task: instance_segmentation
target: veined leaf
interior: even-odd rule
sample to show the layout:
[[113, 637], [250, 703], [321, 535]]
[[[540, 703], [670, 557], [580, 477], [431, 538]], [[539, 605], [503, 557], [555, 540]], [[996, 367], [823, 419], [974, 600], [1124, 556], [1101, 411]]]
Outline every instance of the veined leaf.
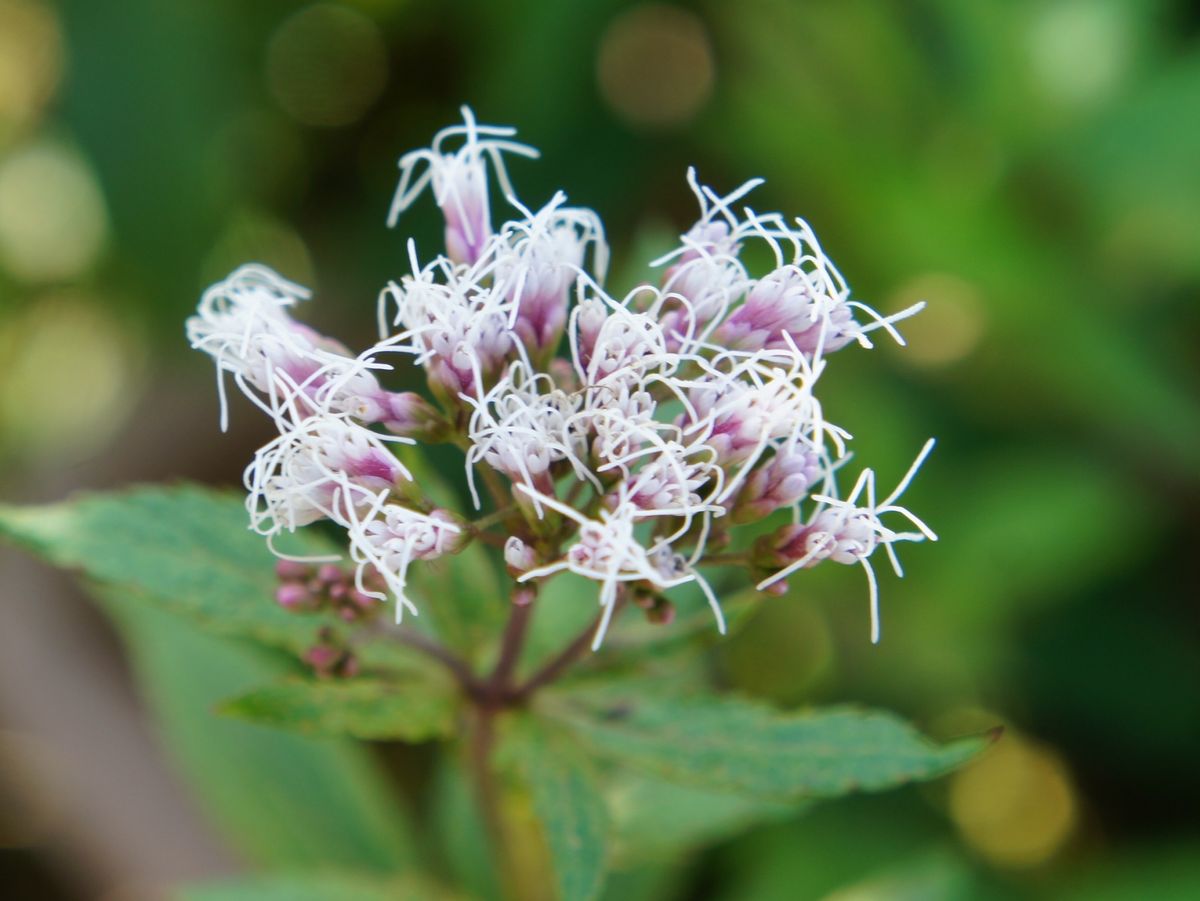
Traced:
[[681, 854], [735, 835], [753, 825], [796, 816], [804, 806], [795, 802], [706, 789], [678, 783], [624, 769], [612, 773], [606, 781], [605, 793], [612, 822], [614, 860], [621, 866], [638, 863], [672, 861]]
[[[175, 612], [190, 617], [216, 633], [247, 638], [297, 651], [312, 643], [315, 628], [312, 620], [291, 614], [272, 601], [275, 582], [273, 557], [261, 537], [248, 530], [245, 510], [239, 497], [190, 485], [166, 487], [142, 487], [114, 493], [85, 495], [57, 504], [33, 507], [0, 506], [0, 532], [58, 566], [80, 570], [93, 580], [106, 584], [131, 587]], [[331, 547], [311, 535], [295, 535], [282, 544], [297, 554], [328, 554]]]
[[603, 886], [608, 850], [608, 817], [595, 772], [590, 761], [575, 741], [552, 724], [541, 723], [527, 717], [519, 722], [505, 743], [504, 756], [514, 761], [523, 773], [532, 795], [534, 812], [541, 824], [550, 854], [558, 894], [562, 901], [587, 901], [596, 897]]
[[539, 705], [543, 713], [568, 725], [593, 750], [622, 764], [682, 783], [776, 798], [834, 797], [856, 791], [882, 790], [912, 781], [934, 778], [969, 760], [986, 745], [986, 738], [970, 738], [939, 746], [922, 737], [915, 729], [890, 713], [838, 708], [792, 713], [778, 711], [759, 703], [733, 697], [664, 695], [653, 682], [632, 680], [596, 687], [579, 684], [546, 694]]
[[411, 677], [396, 681], [357, 679], [342, 681], [310, 681], [293, 679], [254, 689], [222, 704], [219, 712], [265, 725], [277, 726], [309, 734], [328, 736], [347, 735], [366, 740], [387, 739], [416, 742], [449, 737], [454, 731], [457, 702], [453, 686], [445, 679]]
[[165, 610], [165, 605], [129, 590], [109, 588], [99, 595], [122, 635], [141, 688], [170, 751], [202, 808], [246, 859], [266, 867], [335, 866], [387, 873], [407, 868], [415, 858], [414, 830], [398, 797], [366, 750], [344, 741], [309, 739], [216, 716], [212, 708], [222, 699], [291, 670], [279, 656], [257, 646], [209, 634]]

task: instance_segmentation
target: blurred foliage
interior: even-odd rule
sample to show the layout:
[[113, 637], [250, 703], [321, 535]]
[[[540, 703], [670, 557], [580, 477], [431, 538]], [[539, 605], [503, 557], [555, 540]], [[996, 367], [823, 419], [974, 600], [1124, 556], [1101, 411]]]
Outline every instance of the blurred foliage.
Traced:
[[[431, 205], [384, 229], [398, 153], [422, 144], [467, 101], [484, 121], [516, 124], [544, 159], [512, 170], [531, 203], [561, 187], [606, 219], [619, 273], [653, 255], [694, 213], [682, 174], [691, 163], [718, 189], [766, 175], [754, 205], [804, 215], [861, 298], [887, 311], [921, 297], [930, 307], [907, 327], [908, 349], [837, 357], [827, 380], [830, 417], [870, 436], [863, 452], [887, 483], [930, 433], [941, 443], [907, 500], [943, 538], [906, 554], [907, 580], [884, 582], [884, 643], [870, 647], [856, 573], [811, 571], [786, 601], [771, 602], [705, 662], [732, 687], [790, 705], [850, 701], [896, 708], [942, 737], [1007, 723], [1010, 746], [937, 789], [831, 807], [727, 841], [696, 861], [683, 882], [630, 875], [622, 893], [732, 898], [1161, 897], [1198, 895], [1200, 647], [1192, 553], [1200, 536], [1200, 377], [1200, 18], [1183, 0], [1018, 0], [1002, 3], [747, 0], [658, 6], [605, 0], [432, 3], [418, 0], [346, 0], [340, 3], [0, 0], [0, 452], [5, 490], [103, 453], [153, 459], [159, 447], [124, 447], [121, 429], [163, 382], [186, 404], [211, 392], [208, 362], [184, 353], [181, 324], [205, 283], [254, 258], [318, 289], [320, 325], [353, 342], [371, 330], [375, 291], [405, 269], [404, 236], [432, 249], [439, 229]], [[226, 459], [220, 471], [233, 483], [245, 461]], [[207, 440], [217, 423], [196, 420], [194, 440]]]

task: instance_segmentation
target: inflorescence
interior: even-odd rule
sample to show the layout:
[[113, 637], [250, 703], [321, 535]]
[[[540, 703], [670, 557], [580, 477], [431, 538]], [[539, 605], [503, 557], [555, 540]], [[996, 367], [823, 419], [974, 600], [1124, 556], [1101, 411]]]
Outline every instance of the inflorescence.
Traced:
[[[720, 603], [699, 570], [730, 559], [731, 529], [787, 509], [792, 521], [759, 539], [737, 559], [756, 575], [758, 590], [780, 594], [791, 574], [826, 560], [863, 566], [869, 582], [872, 641], [879, 637], [877, 586], [870, 558], [881, 545], [900, 575], [894, 544], [937, 536], [897, 501], [933, 445], [928, 441], [896, 489], [879, 499], [872, 470], [864, 470], [843, 497], [836, 486], [851, 435], [825, 419], [815, 389], [831, 354], [853, 343], [868, 349], [877, 330], [903, 344], [894, 323], [920, 310], [919, 304], [886, 318], [855, 299], [805, 222], [741, 205], [759, 179], [723, 196], [687, 175], [701, 214], [674, 250], [652, 263], [661, 274], [617, 300], [604, 287], [608, 250], [601, 221], [592, 210], [568, 206], [561, 191], [537, 211], [516, 199], [503, 156], [537, 157], [537, 151], [513, 140], [514, 129], [479, 125], [464, 107], [464, 123], [440, 131], [429, 148], [405, 154], [389, 225], [430, 186], [445, 221], [445, 253], [422, 265], [412, 239], [407, 246], [412, 272], [383, 289], [378, 301], [379, 342], [358, 355], [292, 317], [309, 292], [260, 265], [245, 265], [206, 291], [186, 327], [190, 343], [216, 360], [223, 428], [227, 427], [226, 375], [274, 421], [280, 435], [260, 450], [245, 474], [251, 527], [268, 539], [322, 519], [344, 528], [355, 570], [347, 582], [294, 581], [281, 587], [281, 603], [305, 606], [333, 591], [344, 612], [392, 597], [396, 618], [417, 610], [405, 590], [409, 564], [457, 552], [473, 539], [502, 544], [507, 569], [520, 586], [569, 570], [598, 583], [602, 617], [593, 642], [597, 647], [622, 596], [661, 612], [663, 590], [695, 581], [724, 632]], [[483, 511], [482, 486], [495, 510], [475, 520], [431, 504], [396, 453], [397, 444], [454, 443], [466, 453], [466, 479], [476, 511]], [[379, 379], [398, 364], [422, 366], [430, 394], [388, 391]], [[514, 215], [497, 227], [490, 211], [489, 178], [494, 175]], [[765, 248], [774, 268], [752, 275], [741, 255], [752, 242]]]

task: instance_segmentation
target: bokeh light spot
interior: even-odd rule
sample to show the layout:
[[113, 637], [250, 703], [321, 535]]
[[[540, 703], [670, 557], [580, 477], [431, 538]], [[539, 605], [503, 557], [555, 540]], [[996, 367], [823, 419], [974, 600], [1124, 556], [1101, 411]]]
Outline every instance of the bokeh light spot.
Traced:
[[370, 19], [350, 9], [330, 4], [315, 4], [297, 12], [280, 25], [269, 42], [266, 61], [266, 78], [271, 93], [286, 112], [302, 124], [329, 127], [343, 126], [357, 121], [378, 98], [387, 80], [387, 53], [382, 33]]
[[597, 73], [600, 90], [605, 100], [617, 115], [631, 125], [645, 127], [666, 127], [684, 124], [696, 115], [711, 95], [715, 78], [715, 68], [710, 41], [704, 25], [694, 14], [671, 6], [653, 4], [635, 8], [616, 17], [603, 36], [598, 50]]
[[59, 24], [53, 10], [44, 3], [31, 0], [0, 0], [0, 139], [31, 124], [53, 96], [62, 77], [63, 53]]
[[898, 349], [900, 358], [912, 365], [931, 368], [941, 367], [960, 361], [974, 351], [985, 330], [984, 304], [980, 292], [970, 282], [953, 275], [941, 273], [928, 273], [918, 277], [902, 287], [887, 305], [887, 309], [903, 309], [919, 301], [926, 301], [927, 307], [919, 313], [897, 325], [908, 345]]
[[314, 285], [315, 277], [313, 263], [306, 243], [292, 227], [267, 212], [255, 209], [246, 209], [236, 214], [220, 235], [216, 244], [205, 259], [202, 269], [203, 281], [210, 282], [224, 278], [234, 269], [247, 262], [258, 262], [273, 268], [289, 279], [310, 287]]
[[108, 232], [108, 218], [101, 190], [91, 169], [75, 151], [57, 142], [40, 140], [20, 149], [0, 162], [0, 262], [14, 277], [27, 282], [49, 282], [72, 279], [91, 267], [104, 247]]
[[1092, 0], [1067, 0], [1040, 6], [1030, 28], [1029, 39], [1030, 62], [1037, 87], [1049, 100], [1065, 106], [1083, 106], [1105, 98], [1118, 84], [1128, 65], [1130, 53], [1128, 26], [1116, 5]]
[[137, 398], [141, 357], [130, 337], [105, 310], [105, 301], [70, 292], [37, 300], [17, 319], [0, 322], [0, 361], [5, 375], [0, 381], [0, 449], [6, 456], [51, 467], [84, 459], [102, 448], [125, 422]]
[[304, 195], [308, 185], [308, 162], [306, 148], [296, 123], [281, 112], [253, 109], [228, 120], [214, 135], [207, 149], [206, 167], [214, 190], [244, 202], [284, 202]]
[[954, 821], [970, 846], [995, 865], [1016, 868], [1034, 867], [1050, 859], [1071, 836], [1077, 821], [1077, 802], [1071, 779], [1065, 765], [1054, 752], [1008, 731], [985, 756], [954, 776], [950, 791], [950, 810]]
[[806, 698], [813, 687], [833, 667], [834, 641], [825, 616], [818, 606], [802, 598], [792, 596], [762, 606], [733, 639], [719, 645], [720, 660], [727, 679], [739, 689], [785, 704], [795, 704]]

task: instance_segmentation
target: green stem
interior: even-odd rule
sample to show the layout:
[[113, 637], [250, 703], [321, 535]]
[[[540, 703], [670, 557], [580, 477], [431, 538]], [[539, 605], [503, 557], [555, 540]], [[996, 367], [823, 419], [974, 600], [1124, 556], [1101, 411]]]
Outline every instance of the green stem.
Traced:
[[503, 521], [507, 517], [518, 509], [515, 504], [508, 504], [470, 523], [473, 530], [482, 530]]

